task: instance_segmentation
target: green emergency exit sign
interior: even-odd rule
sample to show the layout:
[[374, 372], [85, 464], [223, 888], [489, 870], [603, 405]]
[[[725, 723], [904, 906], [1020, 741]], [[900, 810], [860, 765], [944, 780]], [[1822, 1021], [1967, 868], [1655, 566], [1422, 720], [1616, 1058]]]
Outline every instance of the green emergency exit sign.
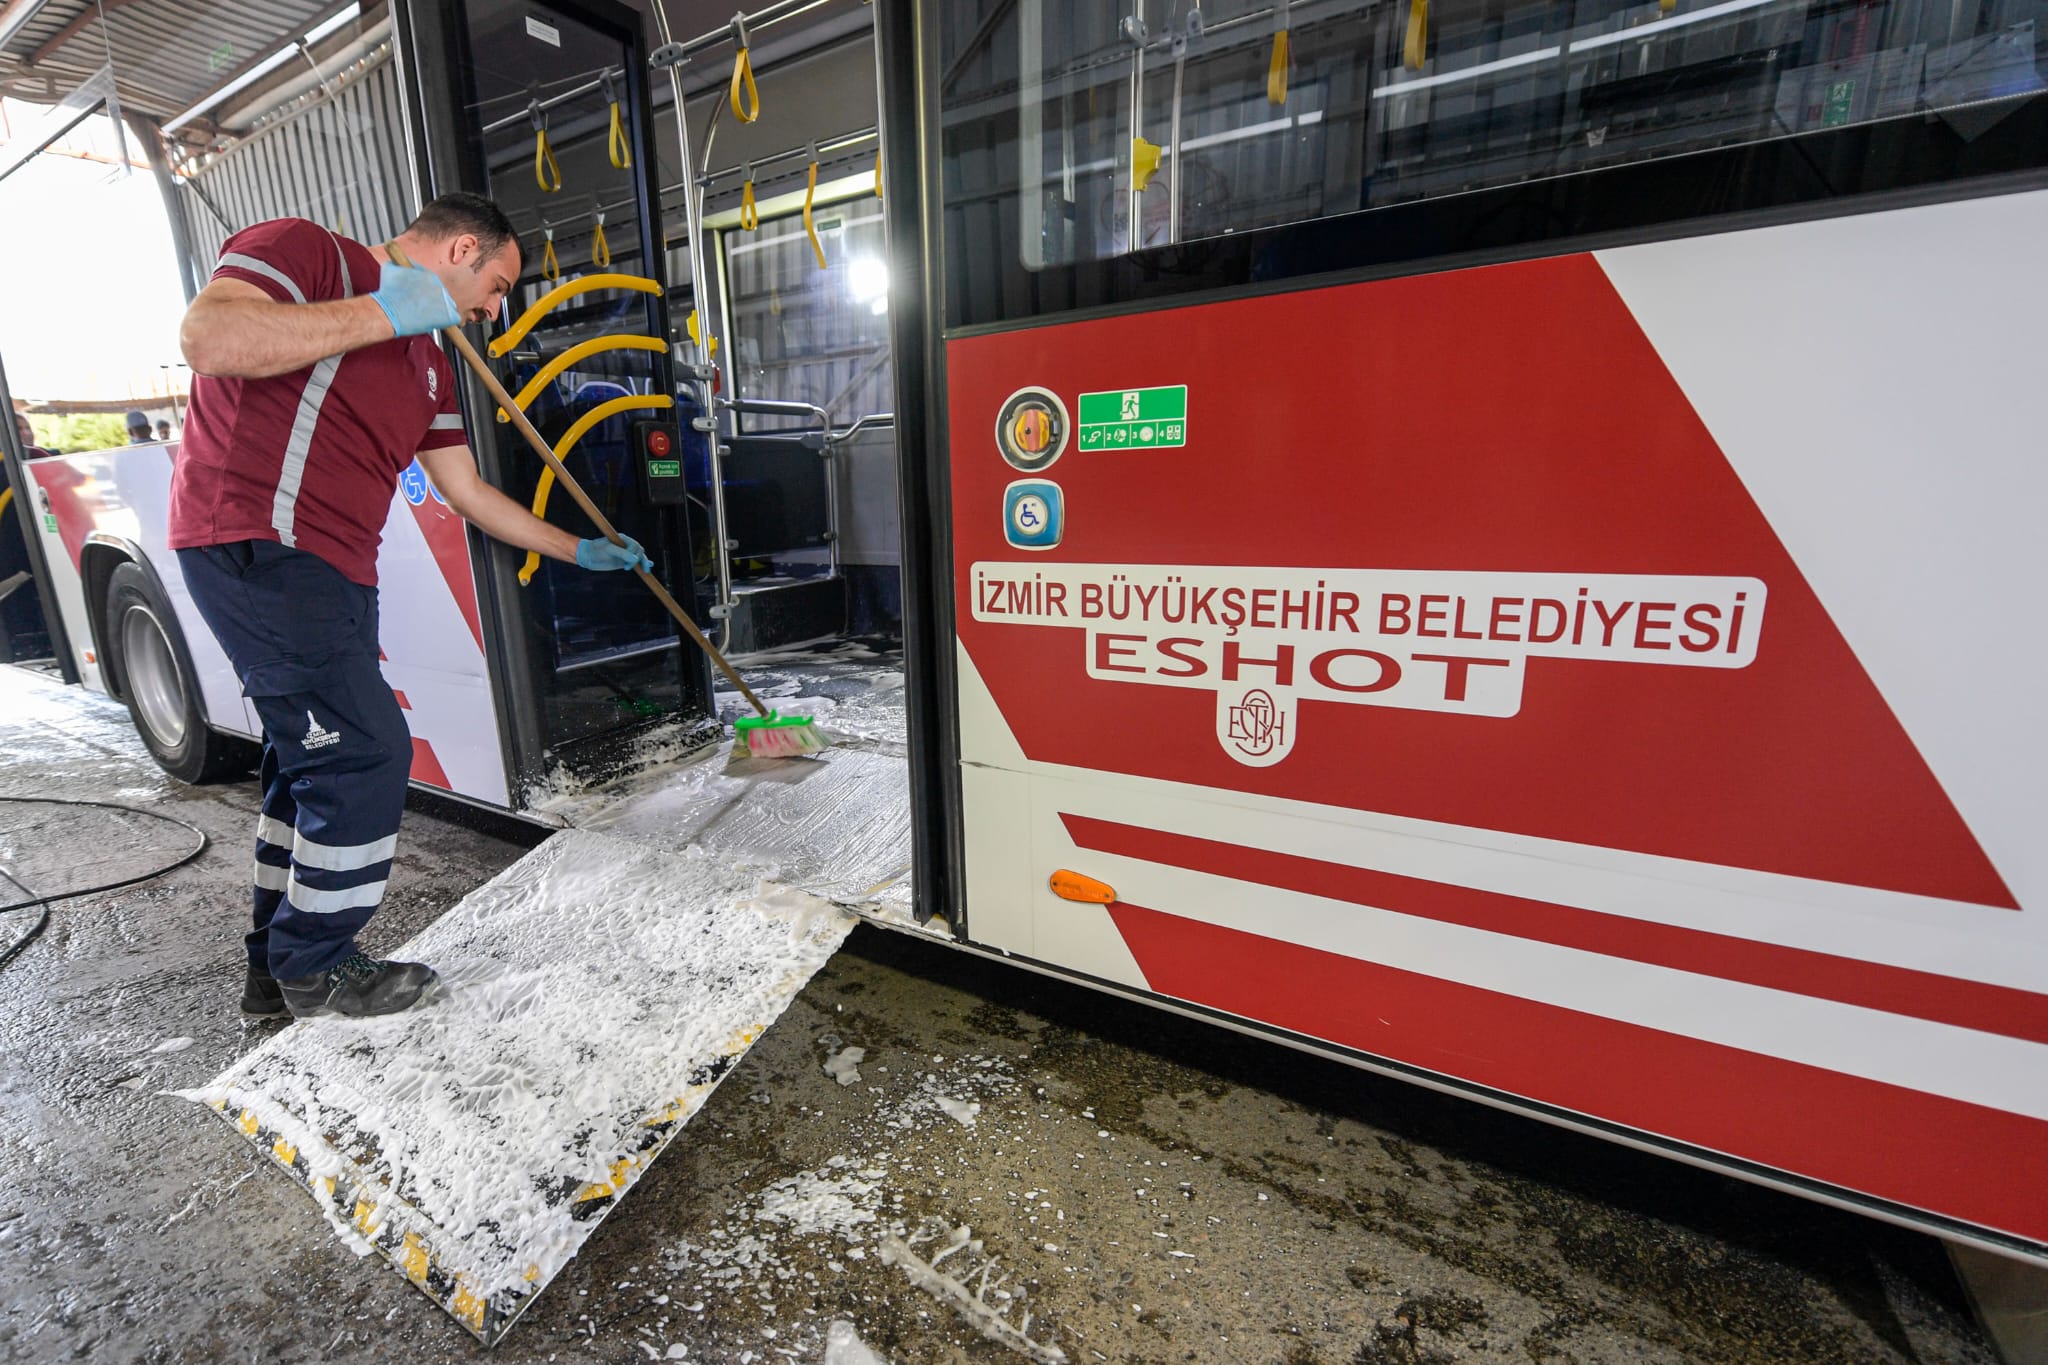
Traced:
[[679, 478], [683, 475], [680, 461], [668, 460], [649, 460], [647, 468], [650, 476], [656, 478]]
[[1076, 428], [1080, 450], [1105, 450], [1180, 447], [1187, 442], [1187, 385], [1178, 385], [1080, 394]]

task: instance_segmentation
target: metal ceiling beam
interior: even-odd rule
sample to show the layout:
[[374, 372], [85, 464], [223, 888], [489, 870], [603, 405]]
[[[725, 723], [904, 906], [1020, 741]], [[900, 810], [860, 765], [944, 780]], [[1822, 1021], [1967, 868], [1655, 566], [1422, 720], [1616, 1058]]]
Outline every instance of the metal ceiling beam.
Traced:
[[38, 16], [51, 0], [12, 0], [0, 14], [0, 49], [4, 49], [7, 43], [26, 25]]
[[99, 4], [89, 6], [71, 20], [55, 35], [43, 43], [26, 60], [26, 64], [31, 67], [40, 64], [59, 48], [85, 29], [103, 11], [113, 11], [131, 4], [136, 0], [100, 0]]

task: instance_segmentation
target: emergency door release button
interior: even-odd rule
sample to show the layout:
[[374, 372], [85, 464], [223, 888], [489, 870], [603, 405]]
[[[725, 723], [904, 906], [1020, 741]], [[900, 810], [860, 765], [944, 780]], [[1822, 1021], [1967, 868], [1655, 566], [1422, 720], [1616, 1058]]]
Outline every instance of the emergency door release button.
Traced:
[[1047, 480], [1022, 480], [1010, 484], [1006, 490], [1003, 509], [1005, 538], [1010, 547], [1028, 550], [1048, 550], [1056, 547], [1063, 537], [1064, 521], [1063, 494], [1059, 485]]
[[1062, 899], [1073, 902], [1106, 905], [1115, 902], [1117, 898], [1115, 890], [1105, 882], [1065, 869], [1054, 872], [1049, 880], [1050, 889]]
[[1067, 411], [1061, 399], [1048, 389], [1028, 387], [1011, 394], [999, 411], [996, 426], [996, 441], [1003, 458], [1013, 467], [1026, 473], [1038, 473], [1052, 465], [1066, 449], [1071, 428]]

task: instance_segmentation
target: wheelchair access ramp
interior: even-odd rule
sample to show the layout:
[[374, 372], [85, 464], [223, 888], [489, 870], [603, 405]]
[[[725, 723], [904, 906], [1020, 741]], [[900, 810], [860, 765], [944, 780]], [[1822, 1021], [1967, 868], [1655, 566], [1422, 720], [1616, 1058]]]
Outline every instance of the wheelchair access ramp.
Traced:
[[346, 1242], [374, 1249], [487, 1345], [496, 1343], [848, 935], [854, 919], [827, 900], [761, 883], [758, 866], [693, 847], [669, 853], [600, 832], [562, 831], [466, 898], [395, 956], [435, 964], [445, 985], [434, 1004], [383, 1020], [297, 1022], [186, 1097], [211, 1106], [305, 1187]]

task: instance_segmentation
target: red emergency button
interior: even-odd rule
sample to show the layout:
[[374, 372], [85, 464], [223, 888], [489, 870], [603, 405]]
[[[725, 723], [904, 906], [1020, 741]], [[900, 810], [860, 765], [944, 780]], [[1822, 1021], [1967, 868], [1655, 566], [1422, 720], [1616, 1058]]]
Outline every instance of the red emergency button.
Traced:
[[650, 454], [656, 457], [665, 457], [670, 453], [672, 446], [670, 435], [664, 430], [656, 429], [649, 432], [647, 439], [647, 447]]

